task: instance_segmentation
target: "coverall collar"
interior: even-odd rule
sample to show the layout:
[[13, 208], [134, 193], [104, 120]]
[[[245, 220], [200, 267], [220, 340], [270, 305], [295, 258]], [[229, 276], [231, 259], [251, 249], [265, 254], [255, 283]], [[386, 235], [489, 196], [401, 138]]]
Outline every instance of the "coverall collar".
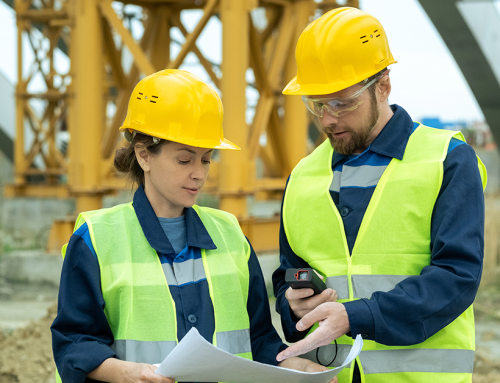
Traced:
[[[169, 255], [175, 254], [173, 247], [165, 234], [157, 217], [145, 193], [143, 185], [140, 185], [135, 192], [133, 199], [133, 206], [145, 236], [149, 243], [157, 252]], [[196, 211], [192, 207], [184, 209], [184, 213], [186, 218], [187, 246], [196, 247], [209, 250], [217, 249], [210, 235], [203, 224]]]

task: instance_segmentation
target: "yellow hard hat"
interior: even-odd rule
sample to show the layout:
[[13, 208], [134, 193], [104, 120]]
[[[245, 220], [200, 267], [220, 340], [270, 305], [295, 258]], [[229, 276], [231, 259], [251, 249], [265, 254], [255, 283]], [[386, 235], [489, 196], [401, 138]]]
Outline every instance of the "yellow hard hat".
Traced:
[[374, 17], [356, 8], [342, 7], [328, 12], [307, 26], [300, 36], [296, 48], [297, 76], [290, 81], [282, 93], [288, 95], [321, 95], [333, 93], [349, 87], [360, 82], [377, 73], [391, 64], [396, 63], [391, 53], [385, 32], [379, 21]]
[[238, 146], [223, 137], [223, 106], [220, 98], [214, 89], [196, 76], [184, 70], [170, 69], [158, 72], [144, 78], [136, 85], [130, 98], [127, 114], [124, 124], [120, 128], [120, 132], [128, 129], [131, 133], [135, 131], [159, 138], [192, 146], [206, 148], [241, 150]]

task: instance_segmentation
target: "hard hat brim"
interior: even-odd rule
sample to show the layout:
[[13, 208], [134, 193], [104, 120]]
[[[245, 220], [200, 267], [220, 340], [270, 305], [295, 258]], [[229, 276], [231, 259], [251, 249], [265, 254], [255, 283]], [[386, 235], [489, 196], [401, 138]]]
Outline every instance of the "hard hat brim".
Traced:
[[298, 93], [296, 92], [300, 92], [300, 86], [297, 82], [297, 76], [295, 76], [286, 86], [282, 92], [282, 94], [287, 95], [304, 95], [306, 94]]
[[[282, 94], [287, 95], [298, 95], [302, 96], [323, 95], [334, 93], [350, 87], [364, 80], [377, 73], [376, 71], [372, 73], [370, 72], [361, 77], [352, 79], [350, 82], [342, 82], [318, 84], [299, 84], [297, 75], [287, 84], [287, 86], [283, 89]], [[379, 64], [381, 70], [390, 65], [397, 63], [397, 61], [391, 58], [391, 60]]]
[[230, 141], [226, 139], [222, 139], [224, 140], [217, 146], [213, 149], [218, 149], [235, 150], [241, 150], [241, 148]]
[[[155, 132], [150, 132], [145, 129], [140, 130], [136, 130], [137, 132], [169, 141], [176, 142], [187, 145], [195, 147], [202, 147], [212, 149], [235, 150], [241, 150], [241, 148], [232, 142], [224, 138], [219, 142], [219, 144], [214, 146], [213, 141], [211, 142], [196, 141], [188, 139], [184, 140], [172, 137], [159, 135], [154, 133]], [[119, 131], [125, 133], [125, 138], [130, 142], [132, 137], [131, 133], [135, 130], [130, 128], [123, 125], [119, 129]], [[130, 140], [127, 137], [127, 132], [131, 132], [129, 136]]]
[[333, 93], [349, 87], [356, 83], [350, 84], [302, 84], [304, 85], [299, 84], [297, 80], [297, 76], [295, 76], [284, 89], [282, 92], [285, 95], [297, 95], [302, 96], [319, 95], [323, 95]]

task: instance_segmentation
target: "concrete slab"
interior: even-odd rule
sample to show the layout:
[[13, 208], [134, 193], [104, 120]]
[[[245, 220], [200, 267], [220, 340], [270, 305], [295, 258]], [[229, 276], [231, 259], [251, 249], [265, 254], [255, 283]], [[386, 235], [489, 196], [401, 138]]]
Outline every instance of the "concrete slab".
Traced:
[[0, 276], [9, 282], [48, 285], [55, 286], [59, 286], [60, 275], [63, 261], [61, 256], [48, 254], [40, 250], [35, 250], [31, 251], [16, 251], [9, 253], [0, 254]]
[[47, 301], [4, 301], [0, 300], [0, 330], [6, 331], [8, 332], [14, 329], [27, 326], [32, 321], [37, 321], [46, 315], [48, 308], [55, 304], [55, 300]]
[[15, 283], [9, 282], [4, 278], [0, 278], [0, 331], [8, 333], [12, 332], [14, 329], [27, 326], [32, 321], [37, 321], [46, 315], [49, 308], [56, 304], [57, 300], [58, 288], [57, 286], [45, 283], [41, 284], [24, 283]]

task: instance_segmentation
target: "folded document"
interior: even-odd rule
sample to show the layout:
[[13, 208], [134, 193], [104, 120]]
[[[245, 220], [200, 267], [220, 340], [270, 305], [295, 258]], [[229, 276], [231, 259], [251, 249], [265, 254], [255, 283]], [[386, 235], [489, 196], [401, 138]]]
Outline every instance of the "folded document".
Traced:
[[363, 344], [363, 339], [358, 335], [348, 355], [342, 365], [324, 372], [308, 373], [269, 365], [248, 360], [231, 354], [214, 346], [203, 338], [196, 329], [192, 328], [160, 365], [155, 373], [174, 379], [178, 382], [224, 382], [247, 383], [327, 383], [337, 375], [340, 371], [351, 363], [360, 354]]

